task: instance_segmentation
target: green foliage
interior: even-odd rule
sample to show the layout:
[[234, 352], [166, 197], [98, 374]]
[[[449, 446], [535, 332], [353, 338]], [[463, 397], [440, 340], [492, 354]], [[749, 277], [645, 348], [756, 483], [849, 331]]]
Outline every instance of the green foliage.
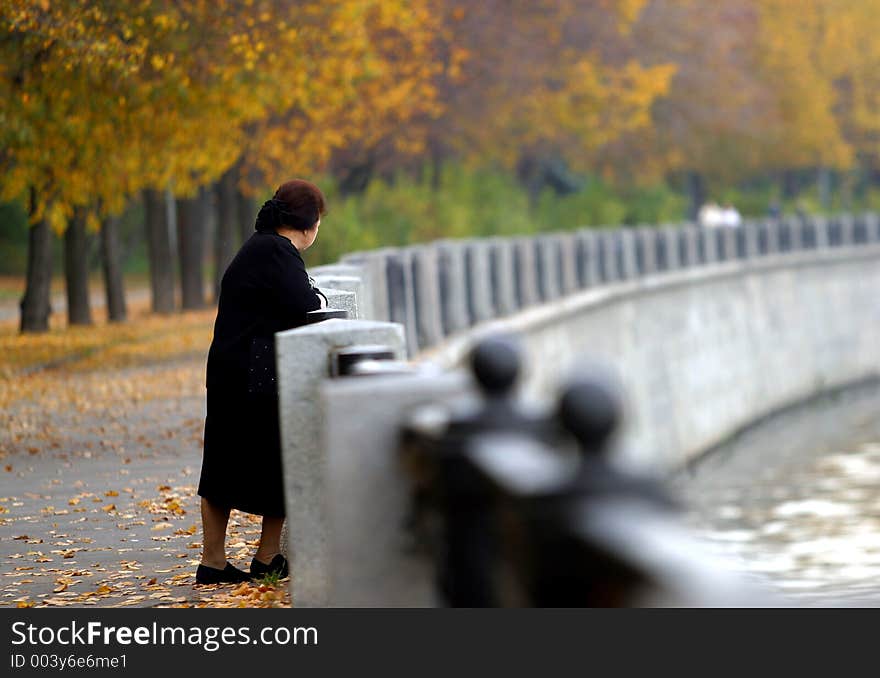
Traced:
[[687, 201], [684, 195], [673, 190], [663, 184], [625, 189], [623, 194], [626, 202], [627, 212], [622, 222], [628, 225], [647, 224], [654, 224], [680, 221], [686, 213], [687, 207]]
[[402, 173], [389, 182], [374, 178], [362, 194], [341, 197], [331, 178], [319, 181], [326, 194], [330, 211], [322, 223], [321, 235], [308, 253], [309, 265], [335, 261], [344, 253], [390, 246], [399, 246], [445, 238], [467, 238], [568, 230], [586, 226], [617, 225], [681, 220], [685, 209], [685, 198], [664, 185], [616, 188], [599, 180], [591, 180], [578, 192], [560, 197], [548, 189], [542, 194], [534, 211], [530, 210], [527, 192], [510, 172], [495, 168], [473, 168], [451, 163], [444, 166], [438, 187], [433, 187], [429, 179], [418, 180]]
[[559, 196], [549, 189], [543, 190], [537, 209], [537, 217], [543, 231], [569, 230], [577, 227], [615, 225], [623, 223], [627, 208], [623, 200], [600, 181], [591, 181], [580, 191], [564, 196]]
[[419, 181], [402, 174], [390, 182], [374, 179], [362, 194], [342, 198], [331, 178], [319, 182], [326, 194], [330, 211], [322, 223], [321, 235], [309, 253], [309, 264], [334, 261], [343, 253], [389, 246], [398, 246], [444, 238], [460, 238], [535, 232], [537, 222], [529, 216], [527, 196], [512, 176], [502, 172], [482, 169], [472, 170], [456, 165], [444, 167], [439, 187], [435, 190], [428, 180]]
[[277, 587], [281, 580], [281, 578], [278, 572], [268, 572], [260, 578], [254, 581], [258, 586]]
[[[721, 205], [730, 204], [736, 207], [744, 218], [762, 218], [768, 215], [770, 205], [776, 200], [779, 201], [779, 188], [768, 181], [760, 184], [751, 186], [747, 189], [735, 187], [730, 187], [720, 191], [715, 199]], [[789, 211], [794, 211], [793, 203]], [[785, 212], [786, 206], [782, 205]]]

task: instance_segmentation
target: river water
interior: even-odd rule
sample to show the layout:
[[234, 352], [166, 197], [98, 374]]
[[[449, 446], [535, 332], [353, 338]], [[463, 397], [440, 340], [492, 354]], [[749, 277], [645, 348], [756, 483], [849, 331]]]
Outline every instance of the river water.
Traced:
[[673, 480], [673, 487], [687, 507], [686, 520], [711, 551], [730, 561], [734, 567], [778, 592], [781, 599], [795, 606], [880, 606], [880, 384], [873, 383], [821, 398], [762, 423], [712, 452]]

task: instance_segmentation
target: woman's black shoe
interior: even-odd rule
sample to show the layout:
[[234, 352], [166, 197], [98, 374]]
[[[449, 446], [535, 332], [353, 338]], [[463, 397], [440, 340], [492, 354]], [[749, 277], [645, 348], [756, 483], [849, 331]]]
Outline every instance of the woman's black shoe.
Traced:
[[276, 574], [281, 578], [287, 577], [289, 572], [287, 559], [281, 554], [277, 554], [268, 565], [262, 563], [255, 558], [252, 561], [250, 567], [250, 573], [252, 577], [261, 577], [272, 574]]
[[238, 569], [231, 564], [227, 562], [224, 569], [213, 568], [202, 564], [198, 566], [196, 574], [196, 583], [201, 584], [239, 583], [251, 580], [251, 575]]

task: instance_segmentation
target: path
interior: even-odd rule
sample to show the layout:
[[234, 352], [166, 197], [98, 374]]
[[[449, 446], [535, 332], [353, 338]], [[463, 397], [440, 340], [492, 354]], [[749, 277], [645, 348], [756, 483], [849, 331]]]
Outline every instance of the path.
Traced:
[[[247, 587], [232, 594], [235, 587], [194, 587], [194, 574], [201, 548], [197, 488], [205, 407], [204, 387], [205, 343], [201, 347], [152, 363], [147, 355], [139, 364], [121, 368], [93, 369], [97, 357], [91, 354], [85, 367], [74, 363], [0, 383], [0, 566], [0, 606], [39, 606], [270, 605], [283, 601], [283, 592]], [[258, 519], [234, 511], [228, 544], [231, 562], [246, 569], [259, 535]]]

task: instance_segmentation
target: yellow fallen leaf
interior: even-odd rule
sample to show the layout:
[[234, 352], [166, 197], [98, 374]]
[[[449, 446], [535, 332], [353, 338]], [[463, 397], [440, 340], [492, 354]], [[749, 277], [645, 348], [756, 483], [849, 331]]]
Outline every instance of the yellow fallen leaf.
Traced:
[[103, 494], [108, 497], [114, 497], [119, 496], [119, 492], [112, 490], [107, 491]]
[[245, 581], [236, 588], [231, 592], [232, 595], [239, 596], [247, 595], [250, 590], [249, 586]]

